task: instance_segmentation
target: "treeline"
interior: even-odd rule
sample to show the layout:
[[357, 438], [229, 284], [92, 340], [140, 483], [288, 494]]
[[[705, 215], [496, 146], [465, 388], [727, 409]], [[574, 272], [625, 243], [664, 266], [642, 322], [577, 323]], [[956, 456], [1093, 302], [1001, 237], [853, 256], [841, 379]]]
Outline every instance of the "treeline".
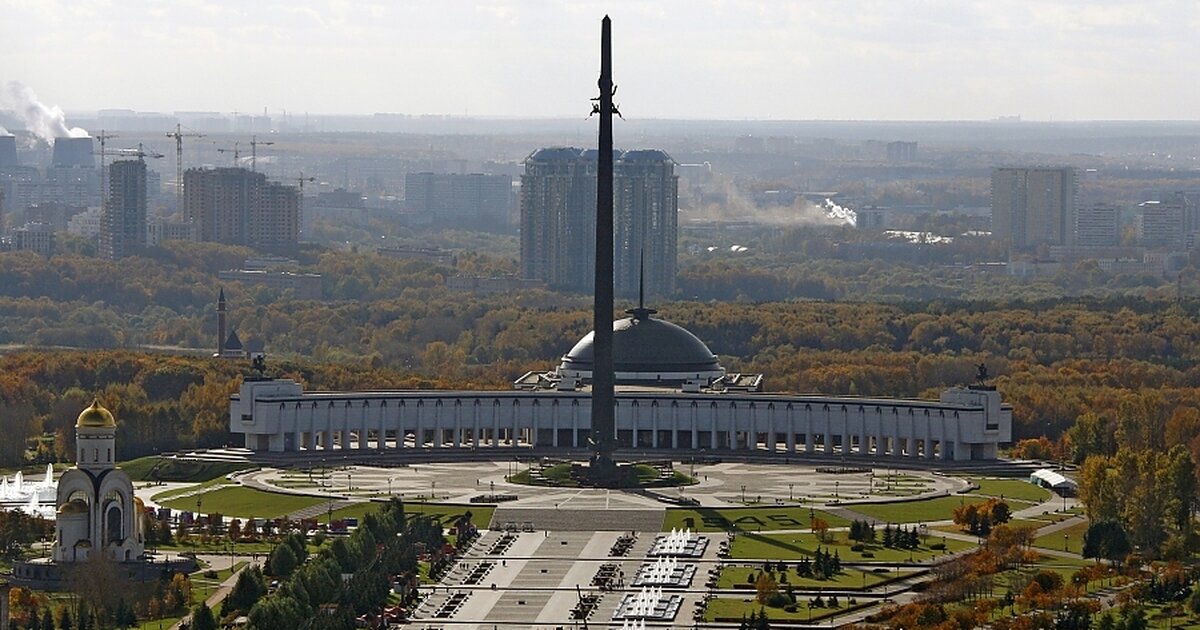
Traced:
[[[78, 414], [96, 398], [113, 413], [118, 422], [117, 455], [122, 460], [179, 449], [230, 444], [228, 398], [236, 392], [248, 367], [245, 362], [122, 351], [84, 351], [23, 352], [0, 356], [0, 425], [6, 438], [0, 441], [0, 467], [74, 460], [74, 427]], [[385, 369], [335, 364], [326, 365], [283, 361], [270, 365], [271, 374], [294, 378], [312, 388], [337, 390], [390, 387], [427, 388], [443, 384]]]
[[[769, 390], [874, 396], [932, 396], [945, 387], [974, 381], [977, 364], [984, 363], [1014, 411], [1017, 438], [1060, 435], [1087, 411], [1124, 409], [1142, 390], [1155, 390], [1164, 414], [1200, 402], [1200, 300], [1169, 301], [1131, 295], [1067, 300], [1022, 301], [1016, 293], [995, 293], [989, 300], [882, 303], [815, 301], [744, 303], [690, 301], [655, 303], [663, 317], [690, 329], [718, 354], [729, 371], [764, 372]], [[547, 369], [592, 327], [589, 298], [534, 290], [487, 297], [451, 292], [444, 286], [450, 267], [348, 251], [304, 250], [298, 255], [302, 270], [321, 272], [329, 301], [300, 301], [285, 291], [228, 284], [229, 322], [245, 341], [263, 341], [273, 364], [292, 359], [291, 369], [338, 387], [350, 387], [368, 375], [381, 387], [416, 381], [439, 387], [504, 387], [528, 369]], [[48, 259], [23, 253], [0, 254], [0, 345], [216, 348], [215, 272], [238, 266], [250, 250], [208, 244], [172, 243], [119, 264], [68, 255]], [[49, 382], [27, 365], [4, 377], [17, 390], [3, 402], [12, 409], [4, 416], [29, 419], [31, 430], [42, 429], [55, 401], [66, 396], [62, 409], [75, 409], [83, 399], [107, 389], [156, 420], [127, 443], [138, 453], [142, 441], [171, 447], [213, 443], [219, 434], [195, 428], [202, 409], [231, 391], [234, 368], [218, 378], [203, 363], [161, 368], [183, 372], [156, 377], [149, 389], [126, 373], [103, 371]], [[505, 268], [505, 262], [482, 253], [461, 256], [459, 267], [481, 273]], [[854, 264], [864, 283], [883, 283], [896, 272], [879, 263]], [[725, 276], [744, 287], [736, 272], [713, 265], [706, 277]], [[54, 435], [74, 412], [62, 411], [45, 428]], [[19, 361], [56, 365], [61, 355], [34, 356]], [[355, 376], [326, 379], [338, 369]]]

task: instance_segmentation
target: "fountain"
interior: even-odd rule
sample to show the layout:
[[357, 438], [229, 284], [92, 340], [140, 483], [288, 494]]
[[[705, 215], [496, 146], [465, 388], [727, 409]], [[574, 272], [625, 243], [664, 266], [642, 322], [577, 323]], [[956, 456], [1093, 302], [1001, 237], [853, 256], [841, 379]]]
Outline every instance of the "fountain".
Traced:
[[41, 482], [26, 482], [23, 472], [18, 471], [11, 477], [0, 477], [0, 508], [11, 509], [18, 509], [30, 514], [52, 519], [54, 515], [57, 490], [57, 484], [53, 476], [53, 464], [47, 464], [45, 476]]
[[695, 535], [688, 529], [680, 530], [672, 529], [670, 533], [657, 538], [648, 555], [654, 557], [674, 556], [683, 557], [702, 557], [707, 546], [708, 538]]
[[670, 593], [664, 594], [662, 587], [643, 586], [639, 591], [627, 593], [619, 604], [612, 619], [622, 621], [622, 629], [644, 629], [646, 620], [657, 621], [671, 621], [675, 619], [683, 600], [682, 595]]

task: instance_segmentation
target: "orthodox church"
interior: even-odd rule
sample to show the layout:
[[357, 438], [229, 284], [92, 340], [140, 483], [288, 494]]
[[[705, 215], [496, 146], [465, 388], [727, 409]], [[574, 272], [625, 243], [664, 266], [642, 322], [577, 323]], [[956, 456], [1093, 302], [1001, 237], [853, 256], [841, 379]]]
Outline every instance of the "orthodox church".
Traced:
[[114, 562], [122, 579], [152, 579], [177, 572], [187, 573], [196, 570], [195, 558], [169, 553], [147, 553], [145, 549], [145, 505], [134, 493], [133, 483], [127, 473], [116, 467], [115, 440], [117, 425], [112, 413], [95, 401], [78, 416], [76, 424], [76, 465], [60, 476], [56, 492], [55, 540], [51, 556], [13, 562], [12, 584], [24, 587], [51, 590], [69, 589], [68, 574], [72, 567], [92, 559], [102, 559]]
[[57, 487], [56, 537], [52, 559], [57, 563], [85, 562], [92, 554], [99, 553], [108, 559], [123, 562], [141, 561], [144, 551], [143, 515], [145, 506], [134, 494], [132, 482], [126, 473], [115, 466], [115, 443], [116, 424], [113, 415], [96, 401], [79, 415], [76, 424], [76, 466], [62, 474]]

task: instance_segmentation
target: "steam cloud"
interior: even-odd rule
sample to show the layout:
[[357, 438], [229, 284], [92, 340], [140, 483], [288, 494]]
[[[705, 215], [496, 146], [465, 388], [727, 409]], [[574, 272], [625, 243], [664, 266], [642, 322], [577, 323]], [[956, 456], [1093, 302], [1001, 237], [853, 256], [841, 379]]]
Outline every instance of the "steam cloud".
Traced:
[[2, 126], [0, 126], [0, 136], [7, 136], [12, 135], [9, 131]]
[[750, 200], [733, 185], [724, 186], [725, 200], [720, 204], [710, 204], [703, 208], [690, 214], [692, 219], [704, 221], [741, 221], [765, 225], [784, 226], [817, 225], [856, 225], [856, 212], [827, 198], [822, 204], [815, 204], [799, 197], [792, 206], [776, 205], [760, 207]]
[[15, 115], [23, 121], [25, 128], [49, 144], [56, 138], [69, 137], [88, 137], [88, 132], [80, 127], [71, 128], [67, 126], [64, 112], [57, 106], [49, 107], [39, 101], [32, 89], [16, 81], [12, 81], [5, 86], [4, 100], [13, 106]]

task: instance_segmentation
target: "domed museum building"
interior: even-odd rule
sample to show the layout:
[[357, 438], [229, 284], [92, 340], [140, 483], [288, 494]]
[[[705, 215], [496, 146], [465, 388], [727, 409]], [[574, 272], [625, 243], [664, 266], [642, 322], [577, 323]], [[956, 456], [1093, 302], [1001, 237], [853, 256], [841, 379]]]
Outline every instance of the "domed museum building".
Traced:
[[[655, 310], [639, 307], [613, 323], [614, 368], [616, 384], [615, 439], [620, 449], [648, 456], [685, 456], [702, 452], [717, 457], [722, 452], [786, 456], [817, 455], [954, 460], [996, 459], [1000, 443], [1011, 441], [1011, 411], [994, 388], [983, 385], [947, 388], [936, 401], [762, 392], [763, 375], [727, 373], [709, 347], [689, 330], [655, 316]], [[553, 371], [530, 371], [515, 381], [513, 391], [398, 390], [341, 392], [307, 391], [291, 379], [248, 379], [231, 399], [230, 431], [244, 435], [246, 449], [278, 453], [310, 453], [319, 458], [339, 453], [406, 450], [436, 455], [440, 449], [496, 450], [498, 457], [520, 453], [546, 455], [587, 448], [590, 431], [590, 388], [593, 365], [593, 335], [589, 333], [571, 348]]]

